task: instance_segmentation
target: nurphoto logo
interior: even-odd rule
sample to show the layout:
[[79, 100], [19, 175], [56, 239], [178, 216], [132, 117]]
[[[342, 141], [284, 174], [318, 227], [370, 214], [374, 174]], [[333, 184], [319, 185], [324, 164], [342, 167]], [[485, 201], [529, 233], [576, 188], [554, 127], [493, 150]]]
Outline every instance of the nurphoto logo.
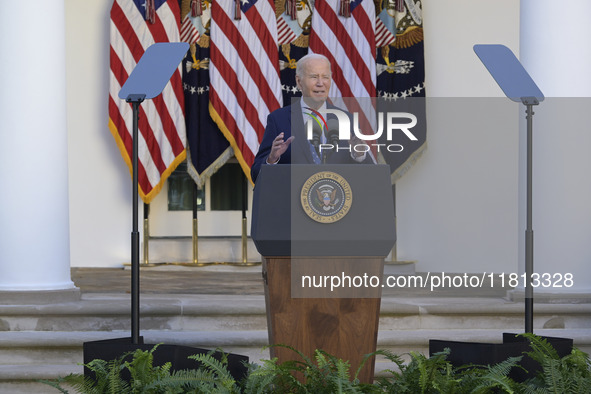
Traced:
[[[346, 150], [360, 152], [367, 152], [375, 148], [377, 152], [384, 150], [392, 153], [404, 151], [403, 145], [396, 143], [377, 143], [384, 133], [386, 142], [392, 142], [394, 133], [402, 132], [410, 141], [418, 141], [417, 137], [410, 130], [417, 125], [417, 118], [414, 114], [407, 112], [377, 112], [377, 125], [375, 133], [363, 133], [359, 124], [359, 112], [353, 112], [353, 125], [348, 113], [342, 110], [334, 108], [327, 108], [322, 110], [309, 113], [310, 118], [306, 122], [306, 131], [307, 139], [316, 143], [320, 152]], [[357, 140], [366, 142], [349, 145], [339, 145], [339, 141], [350, 141], [353, 133]], [[322, 130], [325, 130], [325, 138], [321, 139]], [[328, 115], [334, 115], [327, 122]]]

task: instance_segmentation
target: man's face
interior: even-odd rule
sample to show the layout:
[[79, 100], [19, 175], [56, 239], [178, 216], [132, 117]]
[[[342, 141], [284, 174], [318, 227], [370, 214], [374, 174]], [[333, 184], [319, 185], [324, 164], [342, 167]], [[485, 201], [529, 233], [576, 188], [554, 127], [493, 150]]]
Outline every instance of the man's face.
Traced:
[[324, 59], [310, 59], [305, 63], [302, 77], [296, 76], [296, 82], [298, 87], [302, 92], [305, 102], [309, 105], [317, 109], [327, 100], [331, 82], [331, 74], [329, 62]]

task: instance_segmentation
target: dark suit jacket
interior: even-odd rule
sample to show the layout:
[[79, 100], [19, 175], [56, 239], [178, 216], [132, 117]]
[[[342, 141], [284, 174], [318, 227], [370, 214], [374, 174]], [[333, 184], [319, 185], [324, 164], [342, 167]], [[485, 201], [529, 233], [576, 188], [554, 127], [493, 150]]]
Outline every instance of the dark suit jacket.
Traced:
[[[285, 140], [293, 134], [295, 138], [281, 157], [277, 164], [289, 164], [293, 163], [302, 164], [315, 164], [310, 147], [310, 143], [306, 136], [306, 130], [302, 116], [301, 103], [301, 99], [294, 104], [276, 110], [268, 115], [265, 132], [253, 165], [251, 168], [251, 176], [254, 183], [262, 165], [266, 165], [266, 161], [271, 151], [273, 140], [283, 131]], [[327, 164], [356, 164], [359, 163], [351, 157], [351, 153], [347, 150], [340, 150], [331, 153], [327, 160]], [[372, 163], [371, 158], [367, 154], [365, 160], [361, 163], [368, 164]], [[344, 147], [348, 146], [348, 141], [340, 141], [338, 145]], [[337, 108], [335, 107], [329, 105], [329, 108]], [[292, 128], [292, 117], [294, 121]]]

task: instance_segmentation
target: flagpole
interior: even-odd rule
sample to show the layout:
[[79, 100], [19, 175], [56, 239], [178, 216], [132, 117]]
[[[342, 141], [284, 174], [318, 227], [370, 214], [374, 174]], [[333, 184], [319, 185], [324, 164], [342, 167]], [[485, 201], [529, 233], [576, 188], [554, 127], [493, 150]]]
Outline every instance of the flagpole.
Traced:
[[192, 240], [193, 260], [193, 264], [199, 265], [198, 252], [198, 216], [197, 218], [198, 213], [197, 196], [198, 192], [196, 183], [193, 183], [193, 187], [192, 210], [192, 217], [193, 215], [192, 224], [193, 225], [192, 232]]
[[149, 224], [149, 217], [150, 205], [145, 203], [144, 202], [143, 209], [143, 214], [144, 218], [143, 225], [143, 264], [148, 266], [149, 262], [149, 239], [150, 235]]
[[247, 195], [247, 180], [246, 175], [243, 175], [242, 180], [242, 264], [247, 265], [247, 222], [246, 213], [248, 196]]

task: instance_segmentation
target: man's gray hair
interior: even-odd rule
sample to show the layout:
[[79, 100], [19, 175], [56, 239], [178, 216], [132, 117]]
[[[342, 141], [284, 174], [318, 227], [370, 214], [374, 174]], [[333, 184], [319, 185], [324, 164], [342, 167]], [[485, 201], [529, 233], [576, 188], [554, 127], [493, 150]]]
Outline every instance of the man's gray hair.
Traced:
[[296, 68], [296, 76], [300, 77], [301, 79], [303, 76], [303, 71], [307, 62], [314, 59], [321, 59], [325, 60], [328, 64], [329, 66], [329, 70], [331, 70], [331, 65], [329, 59], [325, 56], [321, 54], [312, 53], [304, 56], [300, 59], [297, 61]]

